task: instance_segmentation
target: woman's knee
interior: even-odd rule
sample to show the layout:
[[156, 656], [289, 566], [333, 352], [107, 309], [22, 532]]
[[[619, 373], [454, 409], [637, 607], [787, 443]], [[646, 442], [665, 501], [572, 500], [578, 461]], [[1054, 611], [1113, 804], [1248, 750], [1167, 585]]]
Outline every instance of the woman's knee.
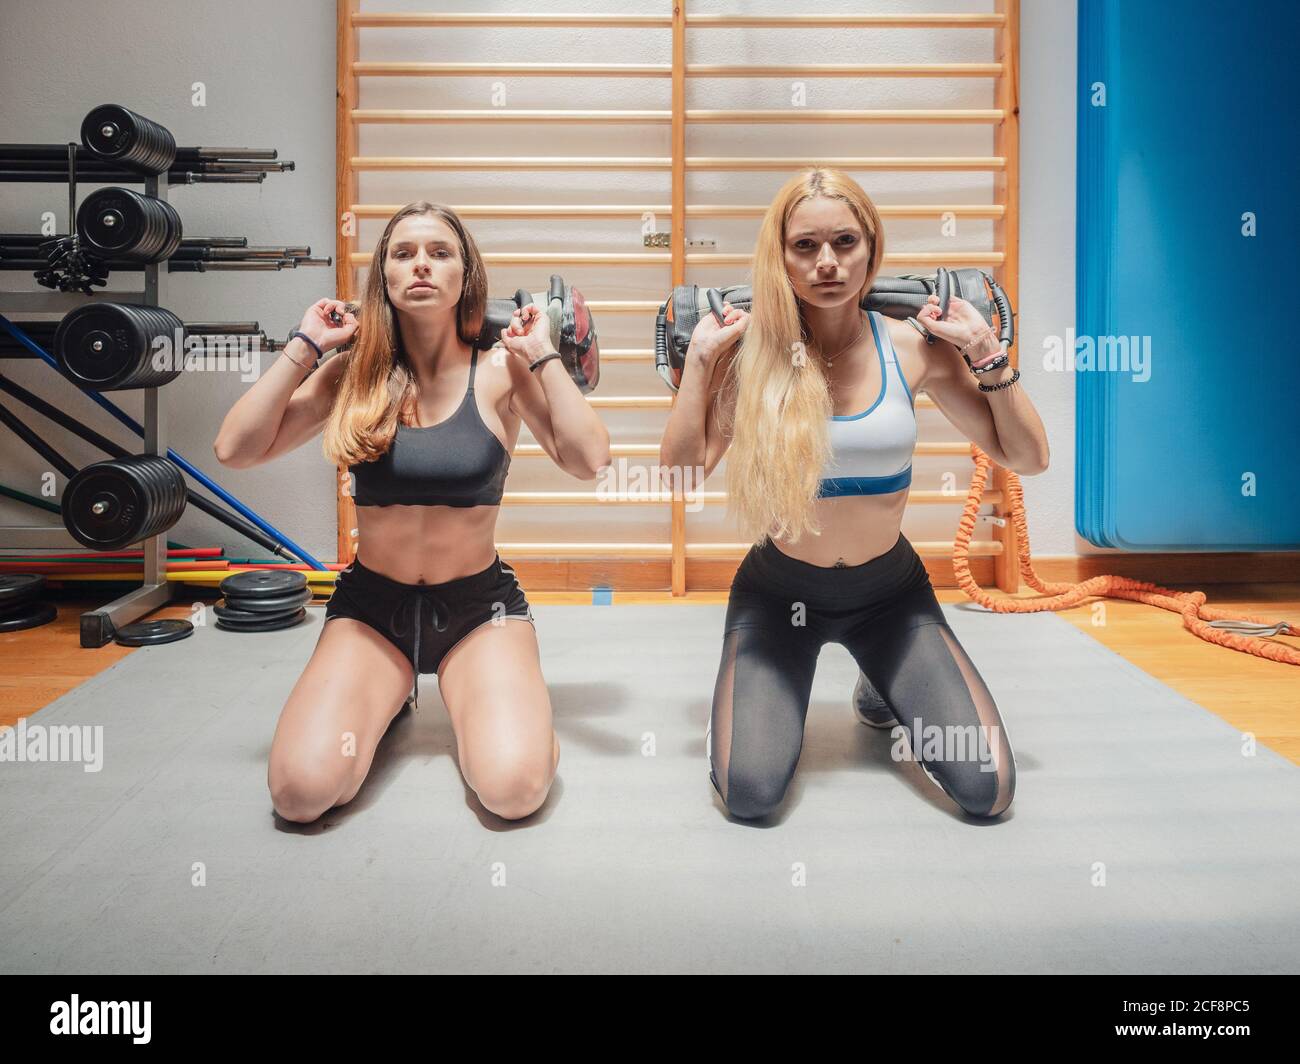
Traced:
[[789, 773], [744, 766], [733, 761], [729, 767], [725, 803], [729, 814], [741, 819], [757, 819], [773, 813], [783, 802], [791, 777]]
[[309, 823], [331, 808], [355, 796], [357, 789], [353, 766], [343, 763], [333, 767], [324, 760], [300, 757], [273, 757], [268, 768], [268, 786], [276, 812], [284, 819], [295, 822]]
[[982, 765], [961, 761], [931, 761], [921, 763], [926, 775], [967, 814], [983, 818], [992, 818], [1001, 815], [1010, 805], [1014, 796], [1015, 784], [1014, 772], [1005, 772], [1000, 766], [989, 772]]
[[523, 755], [494, 758], [484, 764], [472, 766], [465, 774], [481, 803], [490, 811], [504, 819], [515, 820], [529, 816], [543, 804], [549, 792], [558, 755], [558, 740], [553, 739], [546, 749], [543, 756]]

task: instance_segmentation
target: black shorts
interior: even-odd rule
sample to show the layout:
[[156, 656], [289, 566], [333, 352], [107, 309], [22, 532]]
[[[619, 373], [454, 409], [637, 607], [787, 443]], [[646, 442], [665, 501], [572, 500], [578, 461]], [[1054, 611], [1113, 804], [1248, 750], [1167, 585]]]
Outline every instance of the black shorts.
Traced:
[[407, 584], [392, 579], [363, 566], [358, 559], [338, 574], [333, 594], [325, 610], [325, 622], [336, 617], [347, 617], [363, 622], [393, 643], [412, 664], [415, 675], [413, 697], [418, 697], [418, 674], [437, 673], [447, 654], [476, 629], [499, 618], [516, 617], [535, 623], [529, 604], [512, 568], [505, 565], [498, 555], [483, 571], [438, 584]]

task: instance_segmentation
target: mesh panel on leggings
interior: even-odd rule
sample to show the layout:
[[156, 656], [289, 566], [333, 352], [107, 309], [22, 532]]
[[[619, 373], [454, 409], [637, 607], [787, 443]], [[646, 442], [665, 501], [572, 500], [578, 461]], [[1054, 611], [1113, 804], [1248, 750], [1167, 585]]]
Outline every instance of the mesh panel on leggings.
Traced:
[[996, 766], [995, 772], [997, 784], [995, 798], [992, 805], [984, 815], [993, 816], [1005, 810], [1012, 800], [1015, 781], [1015, 768], [1014, 759], [1002, 720], [989, 690], [969, 657], [947, 625], [936, 625], [961, 671], [969, 694], [979, 718], [991, 764]]
[[710, 722], [710, 758], [714, 784], [725, 804], [727, 797], [728, 774], [732, 732], [736, 649], [740, 632], [732, 631], [725, 635], [722, 658], [716, 683]]
[[807, 629], [794, 627], [778, 612], [775, 617], [750, 615], [749, 621], [726, 632], [712, 714], [711, 754], [718, 787], [731, 815], [749, 820], [773, 813], [782, 801], [798, 764], [812, 682], [820, 643]]
[[981, 676], [947, 624], [923, 623], [912, 627], [845, 642], [864, 671], [870, 676], [907, 734], [908, 744], [931, 778], [966, 812], [980, 816], [995, 816], [1004, 810], [1013, 798], [1015, 778], [1014, 759], [999, 712]]

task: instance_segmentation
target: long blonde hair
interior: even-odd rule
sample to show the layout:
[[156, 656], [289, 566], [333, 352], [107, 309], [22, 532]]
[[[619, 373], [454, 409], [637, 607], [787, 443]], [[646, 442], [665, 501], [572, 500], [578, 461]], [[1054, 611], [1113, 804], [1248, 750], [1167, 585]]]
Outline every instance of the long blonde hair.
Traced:
[[392, 231], [404, 217], [431, 214], [444, 220], [458, 235], [463, 264], [462, 291], [456, 314], [457, 336], [464, 343], [475, 344], [482, 328], [487, 304], [487, 282], [485, 266], [474, 241], [453, 209], [421, 200], [402, 207], [390, 218], [375, 248], [358, 312], [359, 326], [324, 429], [322, 451], [334, 464], [347, 465], [374, 460], [389, 449], [401, 417], [410, 415], [417, 396], [417, 382], [402, 341], [395, 310], [386, 291], [384, 267]]
[[798, 540], [805, 531], [820, 534], [814, 507], [822, 469], [830, 454], [828, 424], [832, 409], [829, 387], [813, 338], [785, 265], [784, 245], [790, 217], [800, 203], [818, 197], [840, 199], [849, 206], [871, 246], [870, 265], [861, 290], [853, 297], [857, 305], [866, 297], [884, 256], [884, 235], [879, 213], [859, 185], [839, 169], [817, 167], [793, 176], [777, 193], [762, 219], [752, 261], [752, 318], [719, 388], [720, 420], [734, 396], [734, 416], [724, 430], [731, 436], [726, 478], [730, 512], [747, 538], [761, 545], [769, 536]]

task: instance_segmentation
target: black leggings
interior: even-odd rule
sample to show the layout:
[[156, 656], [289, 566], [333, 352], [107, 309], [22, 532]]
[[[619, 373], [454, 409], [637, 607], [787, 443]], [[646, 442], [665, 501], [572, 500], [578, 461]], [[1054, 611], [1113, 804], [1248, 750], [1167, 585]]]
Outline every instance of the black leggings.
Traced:
[[869, 682], [906, 731], [907, 744], [928, 775], [968, 814], [995, 817], [1011, 803], [1015, 784], [1014, 758], [992, 695], [945, 620], [922, 561], [902, 534], [887, 553], [855, 567], [821, 567], [789, 557], [768, 540], [748, 553], [737, 570], [730, 591], [720, 669], [716, 683], [707, 742], [713, 783], [732, 815], [747, 819], [768, 815], [782, 802], [799, 758], [816, 661], [823, 643], [836, 641], [848, 649]]

